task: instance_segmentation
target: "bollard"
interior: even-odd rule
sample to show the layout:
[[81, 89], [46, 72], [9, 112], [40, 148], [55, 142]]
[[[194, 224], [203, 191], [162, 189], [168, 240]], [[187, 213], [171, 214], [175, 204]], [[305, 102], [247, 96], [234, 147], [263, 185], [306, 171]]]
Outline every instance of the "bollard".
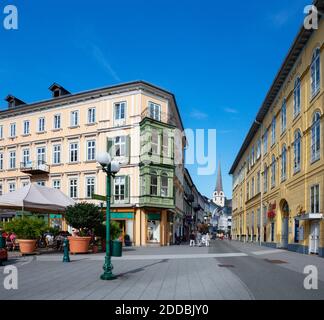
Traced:
[[69, 251], [69, 241], [66, 237], [63, 242], [63, 250], [64, 254], [63, 257], [63, 262], [70, 262]]

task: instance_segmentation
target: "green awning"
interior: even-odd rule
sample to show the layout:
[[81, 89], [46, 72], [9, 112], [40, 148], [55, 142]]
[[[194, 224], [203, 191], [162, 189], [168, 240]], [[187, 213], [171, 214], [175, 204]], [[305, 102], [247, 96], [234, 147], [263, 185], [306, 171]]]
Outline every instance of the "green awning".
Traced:
[[148, 220], [161, 220], [161, 215], [158, 213], [149, 213], [148, 215], [147, 213]]
[[134, 219], [134, 213], [132, 212], [126, 213], [128, 212], [122, 212], [118, 213], [116, 212], [112, 212], [111, 214], [111, 218], [114, 219]]

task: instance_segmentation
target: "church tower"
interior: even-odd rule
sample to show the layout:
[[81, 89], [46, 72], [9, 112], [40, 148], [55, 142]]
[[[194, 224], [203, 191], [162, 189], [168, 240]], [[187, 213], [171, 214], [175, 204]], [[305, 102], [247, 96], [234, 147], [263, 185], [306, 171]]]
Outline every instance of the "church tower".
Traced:
[[213, 202], [217, 205], [223, 208], [224, 206], [225, 208], [225, 195], [223, 189], [222, 179], [221, 168], [221, 164], [219, 163], [217, 178], [216, 187], [215, 191], [213, 195]]

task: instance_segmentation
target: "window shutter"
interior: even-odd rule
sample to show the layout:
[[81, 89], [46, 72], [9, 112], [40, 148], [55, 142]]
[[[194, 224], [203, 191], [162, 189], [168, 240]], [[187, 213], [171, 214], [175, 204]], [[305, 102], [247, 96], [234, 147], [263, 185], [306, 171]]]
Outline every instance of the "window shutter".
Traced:
[[115, 186], [114, 182], [114, 178], [112, 177], [111, 177], [111, 194], [110, 203], [113, 204], [114, 204], [114, 199], [115, 193], [114, 184]]
[[109, 138], [107, 140], [107, 151], [113, 159], [115, 156], [115, 152], [114, 143], [113, 139]]
[[129, 164], [131, 161], [130, 157], [131, 151], [130, 136], [129, 134], [127, 137], [126, 135], [126, 153], [127, 163]]
[[129, 176], [125, 176], [125, 203], [130, 203], [130, 181]]

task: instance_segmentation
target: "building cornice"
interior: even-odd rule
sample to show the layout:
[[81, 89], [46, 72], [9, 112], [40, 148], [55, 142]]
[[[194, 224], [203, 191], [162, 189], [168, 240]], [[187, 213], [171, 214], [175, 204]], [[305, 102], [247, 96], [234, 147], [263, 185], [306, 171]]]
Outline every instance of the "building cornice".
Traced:
[[[306, 45], [308, 41], [312, 35], [314, 31], [313, 29], [307, 30], [302, 26], [290, 49], [275, 78], [257, 115], [255, 120], [252, 125], [242, 145], [230, 170], [229, 174], [233, 175], [242, 157], [249, 146], [255, 135], [258, 131], [264, 119], [271, 107], [275, 101], [277, 96], [286, 80], [288, 76], [294, 67]], [[320, 0], [314, 1], [314, 5], [318, 7], [319, 11], [323, 11], [324, 7], [324, 3]], [[319, 15], [319, 19], [322, 19], [321, 15]]]

